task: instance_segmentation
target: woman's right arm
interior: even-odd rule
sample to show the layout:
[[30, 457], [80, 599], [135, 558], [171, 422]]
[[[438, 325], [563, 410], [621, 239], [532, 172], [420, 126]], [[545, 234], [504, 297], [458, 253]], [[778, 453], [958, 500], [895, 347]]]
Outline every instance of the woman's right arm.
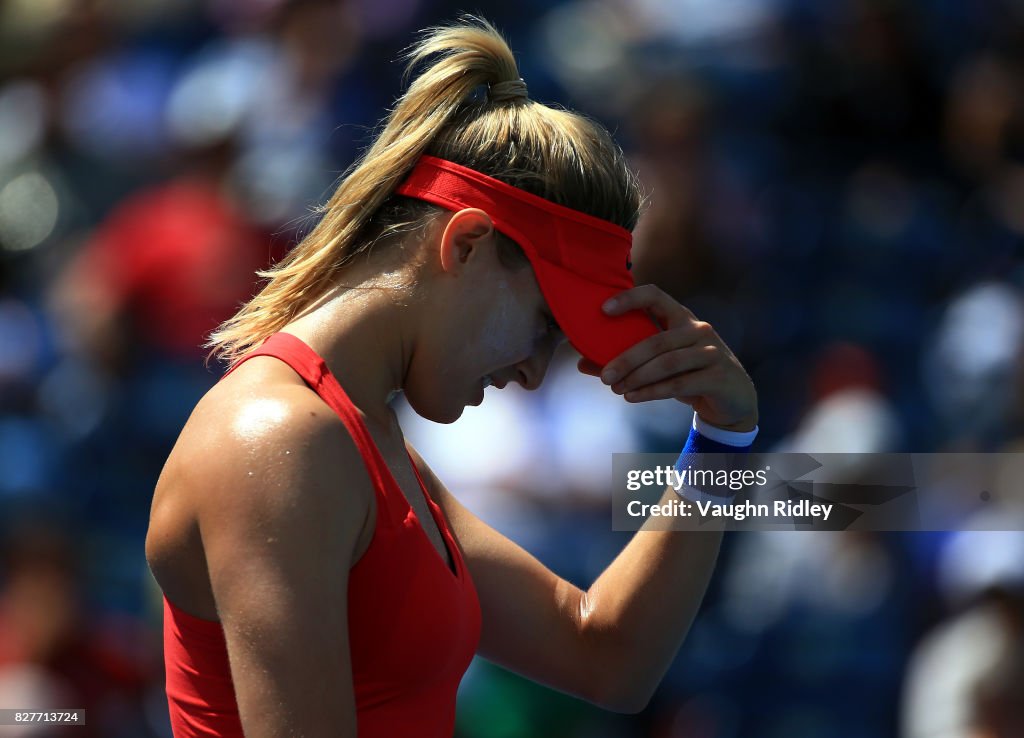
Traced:
[[232, 677], [243, 728], [247, 738], [336, 738], [356, 736], [356, 717], [348, 638], [347, 595], [348, 573], [373, 494], [361, 457], [338, 419], [304, 389], [290, 388], [274, 398], [248, 399], [220, 419], [208, 437], [197, 480], [207, 491], [200, 506], [199, 525], [215, 601], [225, 635]]

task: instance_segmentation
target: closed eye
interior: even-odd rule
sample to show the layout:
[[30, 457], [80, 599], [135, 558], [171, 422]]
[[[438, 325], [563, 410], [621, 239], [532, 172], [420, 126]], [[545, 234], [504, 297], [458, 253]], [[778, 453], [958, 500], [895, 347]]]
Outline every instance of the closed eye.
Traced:
[[560, 326], [555, 319], [549, 312], [545, 311], [544, 313], [546, 322], [546, 335], [556, 339], [556, 343], [560, 343], [565, 340], [565, 336]]
[[553, 315], [546, 311], [544, 311], [544, 315], [546, 322], [546, 331], [550, 334], [561, 333], [560, 327]]

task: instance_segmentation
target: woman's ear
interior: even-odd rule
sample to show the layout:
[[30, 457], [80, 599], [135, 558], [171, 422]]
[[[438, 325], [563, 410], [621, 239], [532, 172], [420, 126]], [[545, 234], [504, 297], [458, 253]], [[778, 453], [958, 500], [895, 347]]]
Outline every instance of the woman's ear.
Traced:
[[480, 254], [483, 246], [489, 242], [493, 245], [495, 231], [493, 222], [486, 212], [477, 208], [465, 208], [454, 213], [444, 228], [440, 240], [440, 257], [442, 269], [446, 272], [456, 274], [475, 256]]

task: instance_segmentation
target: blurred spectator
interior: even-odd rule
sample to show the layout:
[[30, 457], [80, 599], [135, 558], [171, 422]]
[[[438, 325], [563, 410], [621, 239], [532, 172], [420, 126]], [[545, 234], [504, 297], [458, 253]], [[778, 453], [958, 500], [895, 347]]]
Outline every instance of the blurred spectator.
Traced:
[[126, 616], [93, 618], [79, 592], [83, 572], [76, 562], [75, 542], [57, 528], [30, 524], [7, 530], [0, 595], [0, 707], [30, 709], [86, 709], [86, 724], [75, 728], [72, 735], [114, 737], [138, 736], [146, 723], [142, 714], [143, 696], [154, 670], [159, 668], [157, 644], [153, 634]]
[[1024, 639], [1019, 638], [1014, 647], [1004, 654], [991, 674], [980, 683], [974, 697], [973, 723], [975, 727], [971, 738], [1009, 738], [1024, 734], [1024, 699], [1021, 695], [1021, 688], [1024, 683]]
[[1024, 348], [1024, 300], [1013, 286], [998, 281], [974, 285], [954, 299], [945, 310], [923, 365], [924, 380], [945, 431], [944, 435], [961, 450], [993, 450], [1006, 435], [1009, 413], [1019, 398], [1016, 383], [1020, 357]]
[[72, 340], [101, 365], [114, 369], [123, 363], [125, 354], [140, 350], [157, 350], [169, 357], [199, 359], [204, 336], [252, 294], [254, 272], [268, 262], [267, 240], [245, 222], [220, 195], [215, 183], [192, 177], [183, 177], [129, 198], [110, 215], [60, 278], [55, 297], [59, 314]]
[[904, 688], [905, 697], [902, 714], [903, 738], [992, 738], [1018, 735], [1024, 713], [1024, 679], [1019, 660], [1024, 643], [1024, 533], [1017, 531], [962, 532], [951, 535], [940, 559], [939, 583], [954, 613], [934, 628], [919, 644], [909, 663]]
[[795, 431], [777, 444], [774, 450], [778, 452], [864, 454], [896, 451], [901, 435], [898, 419], [884, 394], [877, 362], [867, 351], [856, 345], [841, 343], [824, 349], [812, 371], [810, 385], [810, 399], [812, 403]]

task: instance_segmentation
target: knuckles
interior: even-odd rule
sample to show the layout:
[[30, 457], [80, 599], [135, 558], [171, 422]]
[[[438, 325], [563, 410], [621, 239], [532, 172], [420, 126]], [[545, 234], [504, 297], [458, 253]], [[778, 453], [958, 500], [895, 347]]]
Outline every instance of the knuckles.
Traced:
[[717, 362], [721, 358], [722, 350], [718, 345], [712, 343], [701, 347], [701, 351], [713, 362]]

